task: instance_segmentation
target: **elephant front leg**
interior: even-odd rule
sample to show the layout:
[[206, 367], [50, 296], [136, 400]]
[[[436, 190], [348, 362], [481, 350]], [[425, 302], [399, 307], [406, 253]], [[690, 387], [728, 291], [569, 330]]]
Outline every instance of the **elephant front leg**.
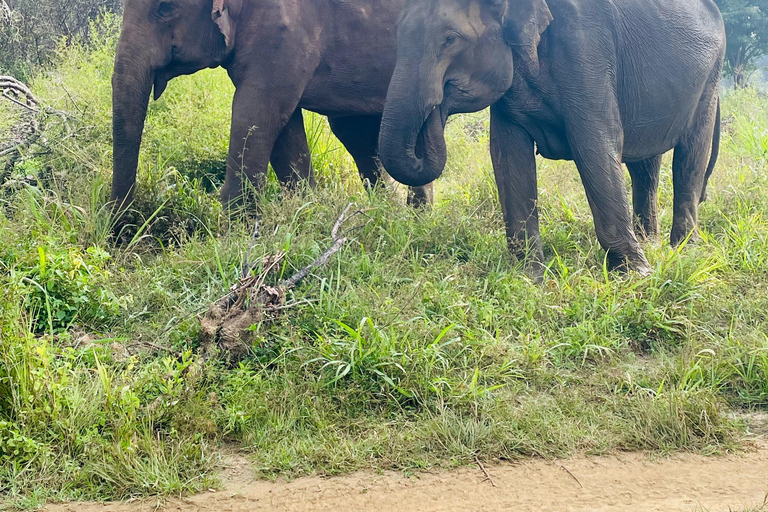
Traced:
[[[258, 88], [243, 86], [236, 89], [234, 97], [229, 149], [225, 181], [220, 193], [223, 204], [232, 204], [240, 201], [249, 185], [259, 192], [265, 184], [268, 166], [275, 142], [294, 114], [300, 98], [300, 92], [293, 94], [285, 94], [280, 97], [267, 94]], [[268, 96], [271, 100], [265, 101]]]
[[540, 279], [543, 273], [543, 254], [537, 207], [537, 174], [533, 139], [524, 129], [507, 118], [498, 105], [491, 107], [491, 130], [490, 141], [492, 161], [505, 223], [508, 242], [511, 251], [518, 259], [526, 261], [527, 272], [536, 279]]

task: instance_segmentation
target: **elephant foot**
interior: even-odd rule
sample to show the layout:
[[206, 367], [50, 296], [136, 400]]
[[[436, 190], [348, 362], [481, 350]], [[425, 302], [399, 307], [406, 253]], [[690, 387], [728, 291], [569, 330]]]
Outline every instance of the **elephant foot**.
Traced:
[[621, 273], [635, 272], [644, 277], [652, 274], [653, 270], [643, 253], [639, 252], [631, 256], [619, 255], [614, 251], [609, 250], [607, 261], [609, 270]]
[[676, 248], [684, 244], [694, 244], [700, 241], [700, 236], [697, 229], [687, 230], [689, 229], [676, 229], [673, 227], [670, 237], [670, 243], [672, 247]]
[[637, 222], [634, 226], [634, 231], [638, 241], [648, 243], [656, 244], [659, 245], [661, 240], [660, 235], [658, 228], [650, 227], [646, 225]]
[[419, 187], [409, 187], [407, 199], [407, 204], [415, 209], [421, 208], [433, 204], [433, 198], [434, 194], [433, 189], [433, 184], [431, 183], [427, 185]]
[[545, 272], [547, 268], [543, 262], [544, 260], [543, 252], [538, 244], [534, 244], [534, 247], [528, 248], [524, 248], [525, 242], [518, 239], [513, 239], [508, 242], [511, 255], [516, 259], [518, 263], [523, 262], [523, 273], [534, 283], [539, 285], [543, 284]]
[[530, 260], [525, 263], [524, 271], [525, 275], [535, 284], [542, 285], [544, 281], [544, 275], [546, 268], [544, 264], [537, 260]]

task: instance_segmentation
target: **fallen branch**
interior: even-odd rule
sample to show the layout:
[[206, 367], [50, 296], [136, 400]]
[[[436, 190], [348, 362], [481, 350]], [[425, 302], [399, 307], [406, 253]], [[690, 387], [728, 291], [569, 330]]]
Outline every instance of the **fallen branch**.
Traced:
[[301, 270], [288, 279], [280, 282], [279, 286], [287, 290], [296, 286], [300, 281], [306, 277], [313, 268], [324, 265], [328, 262], [333, 255], [337, 253], [348, 240], [346, 231], [342, 236], [339, 232], [343, 224], [356, 215], [361, 214], [361, 211], [357, 211], [350, 215], [347, 214], [353, 205], [351, 202], [345, 209], [334, 225], [331, 233], [332, 239], [332, 245], [312, 263]]
[[498, 487], [484, 466], [481, 462], [477, 456], [475, 459], [478, 466], [482, 471], [484, 474], [486, 478], [484, 479], [489, 481], [493, 487]]
[[44, 108], [27, 85], [11, 76], [0, 75], [0, 97], [23, 109], [23, 113], [20, 122], [11, 128], [12, 135], [11, 140], [6, 142], [5, 147], [0, 146], [0, 157], [11, 155], [15, 153], [20, 156], [11, 157], [11, 165], [21, 156], [21, 147], [31, 147], [35, 143], [45, 145], [45, 141], [42, 135], [44, 128], [44, 116], [51, 115], [59, 117], [66, 128], [67, 135], [60, 140], [65, 140], [74, 135], [75, 131], [69, 121], [74, 117], [65, 112], [52, 108]]
[[[29, 88], [25, 84], [11, 76], [4, 76], [0, 75], [0, 90], [2, 90], [2, 95], [8, 99], [21, 106], [29, 109], [35, 112], [38, 112], [39, 102]], [[22, 98], [27, 101], [21, 101]]]
[[[11, 138], [0, 146], [0, 157], [17, 154], [21, 155], [20, 148], [24, 146], [30, 146], [38, 140], [40, 131], [39, 114], [39, 102], [27, 86], [13, 77], [0, 75], [0, 97], [23, 109], [19, 122], [11, 128]], [[14, 164], [18, 157], [11, 156], [10, 167]]]
[[257, 275], [250, 275], [253, 265], [250, 261], [250, 253], [259, 235], [259, 223], [257, 219], [249, 247], [246, 253], [242, 270], [243, 277], [229, 292], [211, 304], [201, 321], [200, 339], [204, 358], [211, 357], [215, 350], [222, 351], [230, 361], [238, 360], [250, 351], [254, 337], [253, 326], [271, 319], [281, 311], [309, 301], [302, 301], [285, 304], [286, 292], [293, 288], [315, 268], [325, 265], [349, 241], [347, 234], [352, 230], [342, 231], [342, 227], [353, 217], [364, 212], [360, 211], [349, 213], [353, 205], [350, 203], [336, 221], [331, 232], [331, 245], [314, 261], [274, 287], [265, 284], [268, 276], [284, 259], [285, 253], [281, 251], [261, 259], [261, 272]]

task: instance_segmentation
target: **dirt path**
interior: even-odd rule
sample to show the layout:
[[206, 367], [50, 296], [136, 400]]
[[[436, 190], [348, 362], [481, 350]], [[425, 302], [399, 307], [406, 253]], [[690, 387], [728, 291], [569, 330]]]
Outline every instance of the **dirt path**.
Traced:
[[[555, 462], [533, 461], [511, 465], [484, 466], [493, 484], [479, 467], [449, 472], [425, 473], [408, 477], [396, 472], [362, 473], [336, 478], [302, 478], [289, 483], [249, 480], [250, 471], [238, 463], [226, 471], [227, 490], [163, 502], [159, 510], [188, 512], [197, 511], [295, 511], [300, 512], [327, 511], [391, 511], [406, 512], [443, 511], [600, 512], [604, 511], [723, 512], [754, 512], [765, 504], [768, 491], [768, 449], [763, 449], [740, 456], [710, 457], [680, 455], [654, 461], [644, 454], [625, 454], [608, 457], [585, 457]], [[159, 503], [154, 499], [141, 502], [108, 504], [76, 503], [47, 506], [46, 512], [103, 512], [154, 511]]]

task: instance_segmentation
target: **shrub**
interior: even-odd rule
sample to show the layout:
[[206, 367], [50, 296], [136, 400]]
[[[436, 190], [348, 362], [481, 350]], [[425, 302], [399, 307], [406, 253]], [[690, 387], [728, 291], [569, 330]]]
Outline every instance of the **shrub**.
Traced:
[[37, 249], [36, 258], [24, 258], [13, 266], [13, 278], [21, 284], [22, 292], [26, 297], [26, 309], [36, 317], [34, 328], [36, 332], [48, 331], [53, 333], [65, 331], [76, 322], [95, 327], [105, 326], [118, 312], [128, 298], [118, 299], [113, 292], [102, 286], [110, 275], [105, 267], [110, 255], [105, 250], [93, 246], [84, 251], [75, 247], [65, 248], [40, 245]]

